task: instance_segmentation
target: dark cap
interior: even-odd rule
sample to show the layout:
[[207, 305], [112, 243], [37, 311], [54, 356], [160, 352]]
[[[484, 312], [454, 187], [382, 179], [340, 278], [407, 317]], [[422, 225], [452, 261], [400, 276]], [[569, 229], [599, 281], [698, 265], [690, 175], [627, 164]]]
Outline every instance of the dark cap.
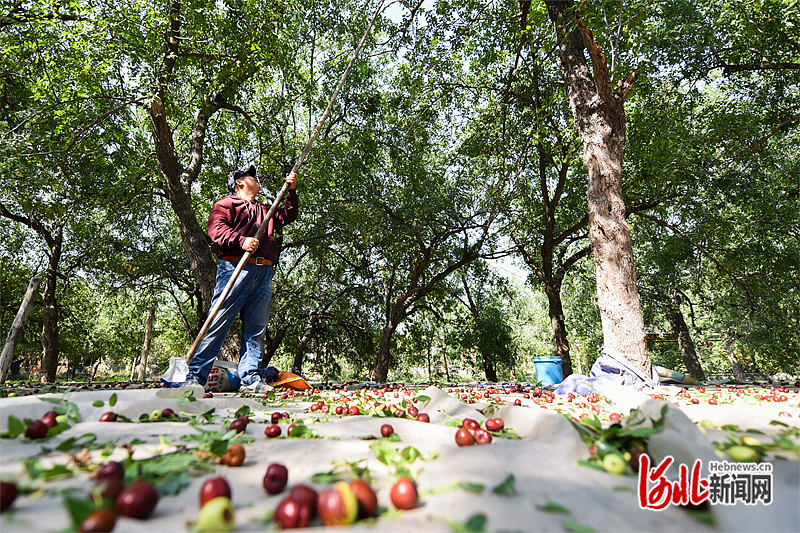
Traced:
[[227, 187], [230, 192], [234, 193], [236, 189], [236, 180], [240, 179], [244, 176], [248, 175], [257, 178], [255, 165], [251, 164], [244, 168], [231, 172], [228, 177], [227, 182]]

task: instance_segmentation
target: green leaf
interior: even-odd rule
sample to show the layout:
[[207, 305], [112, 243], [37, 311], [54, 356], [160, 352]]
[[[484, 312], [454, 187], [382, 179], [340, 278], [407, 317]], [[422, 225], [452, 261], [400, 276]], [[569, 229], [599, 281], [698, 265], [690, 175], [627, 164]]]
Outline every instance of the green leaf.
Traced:
[[66, 410], [66, 415], [71, 419], [76, 422], [80, 422], [81, 418], [78, 406], [74, 403], [68, 401], [65, 406]]
[[714, 516], [711, 512], [705, 511], [691, 510], [687, 512], [691, 517], [699, 522], [712, 526], [716, 526], [716, 520]]
[[35, 458], [23, 458], [23, 463], [29, 476], [33, 479], [37, 479], [41, 478], [45, 479], [49, 479], [60, 476], [72, 476], [73, 472], [67, 467], [63, 465], [54, 465], [51, 469], [43, 468], [39, 460]]
[[70, 516], [73, 525], [76, 529], [83, 521], [87, 517], [96, 509], [95, 505], [93, 501], [87, 498], [81, 499], [75, 499], [65, 496], [63, 502], [63, 504]]
[[458, 487], [465, 491], [473, 493], [480, 494], [485, 490], [485, 486], [481, 484], [459, 481], [458, 483]]
[[516, 495], [515, 486], [515, 478], [513, 474], [509, 474], [509, 476], [499, 485], [494, 488], [493, 491], [496, 494], [504, 496], [512, 496]]
[[8, 421], [8, 433], [14, 438], [24, 433], [25, 429], [24, 425], [20, 420], [13, 416], [9, 414]]
[[401, 457], [409, 464], [413, 463], [417, 458], [421, 457], [421, 454], [418, 449], [410, 446], [403, 449], [401, 453]]
[[63, 400], [60, 398], [44, 397], [40, 397], [39, 399], [44, 402], [56, 404], [60, 404]]
[[593, 533], [596, 531], [591, 527], [576, 521], [572, 520], [566, 520], [562, 522], [562, 526], [570, 533]]
[[784, 437], [774, 437], [773, 444], [777, 447], [781, 449], [789, 450], [793, 450], [797, 449], [800, 445], [796, 444], [788, 438]]
[[591, 461], [593, 460], [580, 460], [576, 462], [577, 465], [592, 468], [603, 472], [607, 472], [606, 471], [601, 462], [597, 460]]
[[538, 509], [542, 511], [552, 513], [571, 514], [570, 510], [560, 505], [553, 502], [548, 502], [542, 506], [537, 506]]
[[245, 405], [243, 405], [235, 412], [234, 417], [237, 418], [244, 416], [248, 416], [249, 417], [253, 414], [249, 406]]
[[521, 440], [521, 437], [519, 437], [514, 429], [506, 426], [503, 430], [495, 432], [490, 432], [494, 437], [503, 438], [513, 440]]
[[309, 430], [309, 428], [303, 424], [296, 424], [288, 434], [289, 437], [303, 437]]
[[103, 406], [104, 404], [105, 403], [101, 400], [97, 400], [92, 403], [93, 407], [98, 408]]
[[431, 399], [429, 396], [425, 395], [418, 395], [417, 398], [419, 402], [427, 402], [431, 400]]
[[221, 457], [225, 454], [229, 446], [229, 441], [224, 439], [212, 441], [206, 448], [209, 452]]
[[485, 529], [487, 521], [487, 517], [483, 514], [478, 514], [471, 516], [464, 524], [454, 521], [448, 521], [452, 531], [455, 533], [481, 533], [486, 531]]
[[116, 405], [117, 401], [117, 394], [115, 393], [113, 393], [109, 399], [109, 405], [110, 407], [114, 407]]
[[336, 482], [341, 481], [346, 479], [344, 475], [340, 472], [335, 472], [334, 470], [328, 471], [330, 472], [317, 473], [311, 476], [311, 480], [313, 483], [324, 484], [331, 484]]
[[301, 423], [297, 423], [288, 436], [288, 437], [295, 438], [301, 438], [308, 439], [321, 438], [316, 430], [312, 429]]
[[59, 424], [59, 425], [49, 428], [48, 429], [47, 438], [57, 435], [66, 431], [70, 429], [70, 426], [63, 424]]
[[186, 391], [176, 398], [176, 402], [180, 405], [185, 405], [191, 402], [194, 402], [198, 400], [193, 396], [194, 389], [190, 389]]
[[602, 429], [600, 420], [596, 416], [592, 416], [581, 419], [581, 423], [585, 426], [598, 432]]
[[440, 453], [438, 450], [430, 450], [424, 454], [422, 459], [425, 461], [431, 461], [439, 457]]

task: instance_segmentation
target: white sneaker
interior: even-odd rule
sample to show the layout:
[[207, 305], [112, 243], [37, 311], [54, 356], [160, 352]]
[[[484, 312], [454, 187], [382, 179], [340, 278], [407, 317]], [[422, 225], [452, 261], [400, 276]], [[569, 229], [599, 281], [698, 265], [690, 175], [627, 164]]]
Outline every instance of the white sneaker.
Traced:
[[244, 392], [252, 394], [263, 394], [269, 391], [273, 390], [273, 387], [264, 382], [259, 379], [248, 385], [244, 385], [240, 388], [240, 392]]

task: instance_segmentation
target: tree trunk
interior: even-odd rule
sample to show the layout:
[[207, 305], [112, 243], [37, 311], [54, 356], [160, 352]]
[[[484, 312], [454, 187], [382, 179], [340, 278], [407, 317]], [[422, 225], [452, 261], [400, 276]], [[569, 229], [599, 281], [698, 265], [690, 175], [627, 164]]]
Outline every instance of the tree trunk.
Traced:
[[[646, 349], [646, 336], [636, 282], [636, 274], [629, 228], [625, 218], [625, 207], [622, 195], [622, 165], [624, 157], [626, 136], [626, 124], [623, 104], [638, 75], [636, 70], [614, 89], [607, 68], [605, 55], [593, 39], [592, 32], [585, 26], [573, 1], [545, 0], [550, 18], [555, 25], [561, 69], [576, 128], [583, 144], [583, 161], [588, 173], [588, 195], [589, 233], [596, 273], [598, 305], [600, 311], [605, 345], [619, 351], [638, 369], [648, 376], [652, 370]], [[587, 49], [591, 60], [591, 70], [584, 53]]]
[[444, 346], [440, 346], [441, 350], [445, 369], [445, 375], [446, 381], [450, 381], [449, 368], [447, 360], [446, 347]]
[[129, 380], [131, 383], [134, 379], [134, 376], [136, 372], [136, 366], [137, 361], [136, 357], [134, 357], [131, 363], [131, 368]]
[[[282, 343], [288, 330], [288, 327], [284, 326], [277, 329], [276, 330], [273, 336], [267, 336], [265, 344], [265, 353], [260, 364], [259, 368], [266, 368], [269, 364]], [[268, 335], [268, 333], [264, 334]]]
[[218, 355], [218, 359], [233, 362], [238, 362], [241, 349], [241, 344], [242, 340], [241, 333], [241, 321], [236, 319], [231, 326], [224, 340]]
[[428, 377], [428, 381], [431, 382], [433, 381], [432, 372], [432, 349], [431, 344], [428, 344], [427, 351], [427, 361]]
[[498, 380], [496, 370], [491, 360], [488, 356], [484, 354], [483, 359], [483, 364], [485, 376], [487, 381], [496, 383]]
[[151, 343], [153, 335], [153, 326], [155, 311], [155, 307], [151, 306], [148, 310], [146, 318], [145, 329], [145, 335], [144, 342], [141, 354], [141, 361], [138, 376], [138, 381], [144, 382], [146, 377], [146, 371], [148, 359], [151, 347]]
[[296, 374], [301, 375], [306, 349], [308, 344], [313, 337], [318, 325], [319, 319], [317, 315], [313, 315], [308, 327], [301, 338], [300, 338], [296, 349], [291, 371]]
[[390, 348], [392, 336], [397, 326], [391, 318], [384, 328], [383, 328], [379, 346], [378, 354], [375, 365], [372, 371], [371, 377], [372, 381], [381, 383], [386, 382], [388, 375], [388, 371], [391, 354]]
[[45, 283], [42, 296], [43, 300], [42, 322], [43, 320], [42, 338], [43, 354], [40, 379], [41, 383], [50, 383], [55, 382], [60, 351], [59, 334], [59, 315], [56, 297], [57, 270], [62, 251], [63, 237], [63, 225], [56, 223], [52, 234], [53, 240], [50, 246], [48, 267], [45, 274]]
[[[481, 342], [480, 312], [477, 303], [473, 300], [466, 277], [462, 272], [461, 278], [468, 304], [468, 307], [472, 315], [474, 323], [474, 327], [477, 334], [478, 342]], [[479, 346], [479, 351], [482, 357], [485, 377], [488, 382], [497, 382], [497, 373], [490, 355]]]
[[732, 344], [731, 340], [726, 334], [722, 341], [731, 365], [733, 375], [736, 380], [740, 381], [744, 381], [744, 375], [742, 371], [736, 355], [732, 348]]
[[706, 380], [705, 375], [697, 356], [696, 350], [687, 325], [680, 309], [681, 299], [680, 295], [677, 291], [673, 291], [673, 305], [668, 309], [667, 318], [678, 341], [681, 350], [684, 363], [691, 377], [701, 381]]
[[545, 290], [548, 300], [548, 308], [553, 334], [554, 355], [562, 358], [562, 371], [565, 378], [573, 373], [573, 369], [570, 354], [570, 348], [567, 336], [562, 302], [560, 294], [561, 288], [560, 282], [555, 281], [545, 282]]
[[33, 277], [30, 281], [23, 300], [11, 326], [9, 333], [0, 358], [0, 384], [5, 383], [10, 366], [14, 356], [15, 349], [30, 313], [35, 295], [41, 280], [39, 277]]

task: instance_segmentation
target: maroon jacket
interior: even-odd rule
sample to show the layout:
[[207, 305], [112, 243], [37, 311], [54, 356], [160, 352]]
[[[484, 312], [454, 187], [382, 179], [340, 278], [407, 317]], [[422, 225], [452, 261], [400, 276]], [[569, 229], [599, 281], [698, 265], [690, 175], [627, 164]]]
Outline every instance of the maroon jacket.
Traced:
[[[254, 237], [259, 227], [269, 210], [269, 206], [258, 203], [250, 203], [234, 195], [228, 195], [217, 202], [213, 207], [209, 217], [208, 228], [208, 235], [217, 246], [220, 257], [241, 257], [244, 253], [242, 246], [246, 237]], [[274, 233], [297, 218], [299, 202], [296, 190], [289, 189], [285, 197], [285, 205], [279, 208], [269, 223], [265, 235], [261, 240], [259, 248], [251, 257], [262, 257], [270, 259], [273, 263], [277, 262], [279, 250], [274, 237]]]

